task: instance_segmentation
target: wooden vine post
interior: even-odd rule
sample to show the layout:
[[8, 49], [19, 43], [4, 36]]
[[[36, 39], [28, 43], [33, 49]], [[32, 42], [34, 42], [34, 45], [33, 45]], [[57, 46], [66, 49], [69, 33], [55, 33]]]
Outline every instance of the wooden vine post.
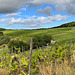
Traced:
[[29, 75], [31, 75], [31, 65], [32, 53], [32, 39], [31, 37], [30, 44], [30, 49], [29, 60]]
[[69, 51], [68, 62], [68, 66], [70, 64], [71, 60], [71, 49], [72, 39], [70, 39], [70, 44]]
[[[54, 71], [54, 75], [56, 75], [56, 70], [57, 60], [57, 56], [55, 56], [55, 60]], [[57, 47], [55, 53], [57, 53], [57, 49], [58, 49]]]
[[11, 48], [11, 57], [13, 54], [13, 45]]
[[[54, 70], [54, 74], [52, 75], [56, 75], [56, 71], [57, 63], [57, 53], [58, 47], [56, 45], [55, 49], [55, 53], [56, 53], [55, 57], [55, 61]], [[59, 41], [55, 42], [58, 43], [58, 42]]]
[[[5, 44], [3, 47], [3, 51], [4, 53]], [[4, 57], [3, 55], [2, 60], [3, 62]]]

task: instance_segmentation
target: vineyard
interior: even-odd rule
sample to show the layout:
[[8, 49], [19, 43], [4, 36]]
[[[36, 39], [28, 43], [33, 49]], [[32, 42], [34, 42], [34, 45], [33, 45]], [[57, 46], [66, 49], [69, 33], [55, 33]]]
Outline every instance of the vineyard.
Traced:
[[[22, 40], [26, 42], [29, 42], [30, 38], [37, 35], [39, 36], [42, 35], [47, 34], [52, 36], [54, 40], [65, 40], [75, 38], [75, 28], [73, 27], [66, 27], [68, 28], [64, 27], [66, 28], [59, 28], [47, 29], [33, 30], [8, 30], [2, 31], [6, 37], [7, 35], [11, 40], [16, 39]], [[67, 35], [67, 36], [66, 37], [66, 35]]]
[[75, 75], [75, 0], [0, 0], [0, 75]]
[[63, 42], [65, 41], [60, 42], [62, 41], [60, 41], [55, 43], [55, 44], [47, 46], [46, 48], [42, 49], [41, 47], [33, 50], [32, 47], [32, 43], [31, 41], [30, 48], [30, 52], [28, 51], [22, 52], [21, 53], [19, 48], [15, 49], [19, 51], [18, 52], [17, 54], [15, 53], [13, 53], [13, 49], [11, 47], [12, 51], [11, 49], [12, 52], [11, 53], [8, 49], [8, 52], [4, 50], [3, 51], [3, 52], [0, 57], [0, 69], [4, 70], [2, 71], [4, 72], [0, 72], [0, 75], [29, 75], [27, 74], [32, 75], [75, 75], [75, 65], [74, 67], [75, 61], [75, 42], [74, 44], [72, 40], [68, 40], [68, 41]]

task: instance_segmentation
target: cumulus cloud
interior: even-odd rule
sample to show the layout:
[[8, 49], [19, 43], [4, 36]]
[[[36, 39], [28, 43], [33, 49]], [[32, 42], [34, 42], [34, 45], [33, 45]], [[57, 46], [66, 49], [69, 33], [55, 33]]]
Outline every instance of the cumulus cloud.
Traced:
[[7, 21], [7, 19], [0, 19], [0, 23], [6, 23]]
[[[57, 10], [56, 11], [60, 12], [64, 12], [64, 10], [67, 14], [74, 15], [75, 15], [75, 0], [42, 0], [44, 1], [40, 0], [42, 1], [38, 0], [32, 0], [31, 3], [32, 4], [28, 6], [32, 7], [36, 7], [40, 6], [44, 4], [51, 4], [55, 6], [53, 7]], [[41, 10], [42, 9], [38, 10], [41, 11]]]
[[64, 1], [62, 0], [63, 1], [57, 0], [42, 0], [44, 1], [40, 0], [31, 0], [29, 4], [28, 3], [28, 7], [31, 7], [29, 8], [34, 7], [38, 7], [45, 4], [53, 4], [54, 5], [58, 3], [62, 3]]
[[13, 13], [5, 15], [7, 17], [9, 17], [20, 16], [21, 12], [17, 13]]
[[75, 15], [75, 0], [64, 0], [63, 2], [56, 5], [55, 8], [57, 11], [61, 12], [65, 11], [66, 13], [71, 15]]
[[29, 3], [30, 0], [0, 0], [0, 13], [9, 13], [14, 12], [18, 10], [25, 4]]
[[51, 7], [48, 6], [46, 7], [42, 10], [41, 8], [37, 10], [37, 13], [40, 14], [51, 15]]
[[30, 16], [26, 15], [24, 16], [28, 19], [32, 19], [38, 17], [36, 15]]
[[[75, 0], [0, 0], [0, 13], [9, 13], [14, 12], [18, 10], [24, 5], [25, 5], [29, 7], [36, 7], [40, 6], [44, 4], [50, 4], [54, 5], [55, 9], [59, 12], [63, 12], [64, 11], [68, 14], [75, 15]], [[45, 10], [44, 12], [45, 8], [44, 10], [40, 9], [36, 12], [43, 13], [41, 12], [45, 13]], [[46, 13], [49, 14], [49, 13], [50, 12]], [[26, 10], [26, 9], [25, 8], [25, 10]]]
[[[55, 15], [53, 16], [43, 17], [43, 16], [35, 18], [31, 18], [27, 19], [19, 18], [18, 19], [14, 18], [10, 18], [8, 19], [8, 23], [6, 24], [10, 25], [17, 24], [22, 24], [26, 26], [27, 27], [35, 27], [44, 26], [42, 25], [52, 23], [56, 21], [66, 20], [66, 19], [70, 17], [68, 16], [63, 16], [59, 15]], [[7, 21], [7, 19], [4, 20], [0, 22], [6, 23], [5, 20]]]

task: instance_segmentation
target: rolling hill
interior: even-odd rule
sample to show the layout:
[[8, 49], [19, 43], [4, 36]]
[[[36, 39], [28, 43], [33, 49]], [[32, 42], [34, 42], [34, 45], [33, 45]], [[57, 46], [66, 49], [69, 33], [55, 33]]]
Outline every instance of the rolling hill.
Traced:
[[73, 27], [68, 27], [66, 28], [56, 28], [50, 29], [46, 29], [42, 30], [44, 29], [40, 30], [7, 30], [3, 31], [4, 35], [9, 36], [13, 41], [13, 39], [17, 39], [25, 41], [29, 41], [31, 37], [38, 35], [38, 36], [46, 34], [51, 35], [52, 35], [53, 39], [58, 40], [65, 40], [73, 38], [75, 38], [75, 28]]
[[66, 23], [56, 27], [52, 27], [54, 28], [58, 28], [65, 27], [75, 27], [75, 22], [69, 22], [71, 23]]

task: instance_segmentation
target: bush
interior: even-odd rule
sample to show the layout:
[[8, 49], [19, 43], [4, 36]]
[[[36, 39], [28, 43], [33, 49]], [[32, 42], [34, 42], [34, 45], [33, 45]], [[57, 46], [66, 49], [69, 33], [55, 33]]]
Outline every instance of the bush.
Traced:
[[11, 39], [7, 36], [0, 36], [0, 45], [5, 44], [7, 44], [10, 40]]
[[50, 44], [52, 38], [51, 35], [43, 35], [41, 36], [37, 36], [33, 37], [33, 47], [34, 49], [38, 47], [47, 46], [47, 44]]
[[[26, 43], [22, 41], [17, 40], [13, 40], [9, 42], [8, 45], [9, 50], [11, 51], [12, 46], [13, 48], [13, 52], [15, 52], [15, 50], [16, 50], [16, 52], [19, 50], [20, 50], [21, 53], [22, 51], [22, 46], [23, 48], [23, 52], [25, 50], [29, 50], [29, 44]], [[16, 49], [19, 49], [17, 50]]]

